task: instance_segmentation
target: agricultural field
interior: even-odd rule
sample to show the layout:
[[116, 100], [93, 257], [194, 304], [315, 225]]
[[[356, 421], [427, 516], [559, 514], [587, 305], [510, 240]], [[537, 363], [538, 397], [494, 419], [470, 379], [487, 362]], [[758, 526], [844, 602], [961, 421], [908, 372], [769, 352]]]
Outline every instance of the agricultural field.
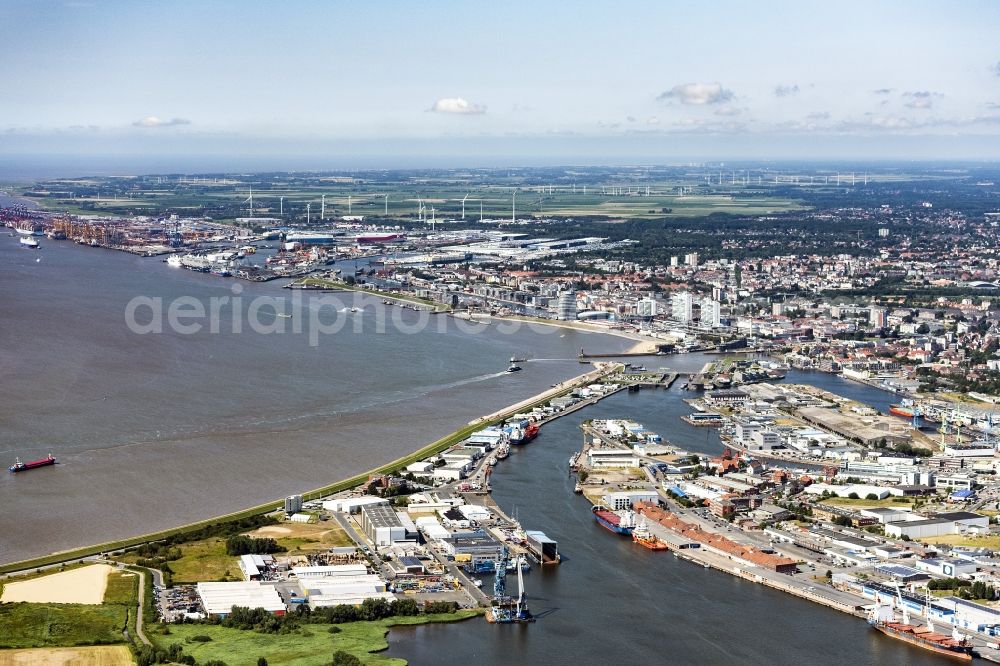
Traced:
[[759, 215], [806, 209], [809, 205], [784, 191], [776, 192], [765, 183], [708, 183], [703, 174], [664, 171], [660, 173], [596, 173], [567, 176], [556, 169], [509, 174], [502, 170], [471, 175], [457, 172], [410, 174], [360, 173], [349, 178], [319, 174], [265, 174], [230, 176], [160, 176], [59, 179], [19, 188], [19, 192], [48, 210], [79, 214], [136, 215], [175, 213], [180, 215], [207, 216], [222, 221], [251, 216], [251, 189], [253, 217], [279, 217], [289, 222], [333, 220], [347, 214], [392, 220], [428, 220], [475, 223], [481, 220], [510, 220], [515, 201], [518, 220], [556, 216], [588, 216], [621, 219], [704, 216], [721, 212], [743, 215]]
[[[332, 625], [320, 624], [308, 625], [290, 634], [268, 634], [210, 625], [187, 624], [171, 626], [169, 635], [154, 635], [149, 637], [162, 649], [173, 643], [181, 643], [185, 653], [192, 656], [200, 663], [215, 659], [224, 660], [228, 666], [255, 666], [259, 657], [263, 656], [272, 664], [286, 666], [312, 666], [328, 663], [333, 652], [343, 650], [360, 658], [364, 664], [402, 666], [406, 662], [376, 654], [389, 646], [384, 637], [392, 626], [457, 621], [480, 615], [477, 611], [459, 611], [453, 614], [409, 616], [369, 622], [358, 622], [336, 625], [341, 631], [332, 635], [329, 630]], [[207, 637], [211, 640], [192, 640], [193, 636]]]
[[53, 648], [40, 648], [0, 650], [0, 666], [132, 666], [135, 662], [131, 652], [127, 646], [92, 646], [87, 647]]
[[105, 564], [96, 564], [54, 573], [21, 581], [16, 580], [5, 584], [0, 601], [5, 603], [20, 602], [75, 604], [88, 604], [95, 605], [103, 603], [109, 575], [114, 568]]

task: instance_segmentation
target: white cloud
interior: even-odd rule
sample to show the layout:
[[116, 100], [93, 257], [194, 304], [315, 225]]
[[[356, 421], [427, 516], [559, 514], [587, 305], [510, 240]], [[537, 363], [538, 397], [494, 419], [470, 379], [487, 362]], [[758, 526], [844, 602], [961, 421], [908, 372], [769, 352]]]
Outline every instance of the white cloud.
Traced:
[[189, 120], [181, 118], [161, 119], [156, 116], [148, 116], [132, 123], [133, 126], [146, 128], [165, 127], [191, 124]]
[[779, 84], [774, 89], [774, 95], [778, 97], [784, 97], [798, 94], [800, 90], [798, 84], [784, 85]]
[[909, 91], [902, 94], [911, 100], [904, 105], [909, 108], [925, 110], [933, 108], [933, 99], [937, 97], [943, 97], [944, 95], [940, 93], [929, 91]]
[[441, 113], [472, 115], [482, 114], [486, 113], [486, 107], [482, 105], [471, 103], [463, 98], [459, 97], [439, 98], [433, 105], [430, 110], [434, 112]]
[[822, 120], [827, 120], [831, 117], [829, 112], [821, 111], [819, 112], [812, 112], [806, 115], [806, 119], [811, 121]]
[[726, 107], [720, 107], [714, 111], [714, 115], [728, 117], [736, 116], [741, 114], [748, 109], [728, 106]]
[[996, 76], [1000, 77], [1000, 61], [999, 61], [992, 67], [991, 68], [991, 72], [995, 74]]
[[649, 125], [656, 125], [660, 124], [660, 119], [656, 116], [651, 116], [645, 121]]
[[886, 95], [890, 94], [893, 90], [892, 88], [881, 88], [873, 91], [872, 92], [877, 95]]
[[677, 85], [662, 93], [656, 99], [660, 101], [669, 101], [675, 99], [686, 105], [707, 105], [723, 103], [732, 100], [734, 95], [731, 91], [724, 89], [720, 83], [689, 83]]

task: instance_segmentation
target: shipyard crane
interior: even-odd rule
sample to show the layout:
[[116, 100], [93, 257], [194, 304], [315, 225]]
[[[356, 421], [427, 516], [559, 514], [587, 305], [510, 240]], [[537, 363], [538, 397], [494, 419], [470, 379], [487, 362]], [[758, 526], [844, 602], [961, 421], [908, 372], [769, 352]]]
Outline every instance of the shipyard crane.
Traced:
[[490, 611], [487, 617], [488, 621], [499, 624], [520, 623], [527, 623], [535, 621], [526, 604], [523, 576], [523, 556], [519, 555], [514, 559], [518, 582], [518, 595], [516, 600], [511, 599], [506, 592], [506, 572], [510, 559], [506, 545], [502, 550], [500, 558], [495, 565], [494, 588], [494, 595]]

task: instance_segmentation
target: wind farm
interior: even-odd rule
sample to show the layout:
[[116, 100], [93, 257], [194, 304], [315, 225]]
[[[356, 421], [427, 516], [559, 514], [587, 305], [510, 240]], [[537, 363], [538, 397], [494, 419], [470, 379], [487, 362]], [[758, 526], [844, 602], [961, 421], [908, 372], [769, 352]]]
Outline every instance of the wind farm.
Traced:
[[[219, 221], [270, 218], [293, 222], [322, 223], [347, 217], [359, 221], [364, 218], [437, 225], [461, 221], [507, 223], [550, 217], [630, 218], [697, 217], [715, 213], [764, 214], [787, 212], [807, 208], [796, 196], [796, 190], [851, 187], [846, 176], [784, 173], [719, 179], [718, 169], [682, 166], [612, 170], [548, 169], [443, 170], [416, 175], [405, 172], [371, 172], [296, 174], [236, 174], [60, 178], [15, 190], [48, 210], [75, 214], [146, 215], [175, 214], [205, 216]], [[852, 181], [861, 186], [860, 173]]]

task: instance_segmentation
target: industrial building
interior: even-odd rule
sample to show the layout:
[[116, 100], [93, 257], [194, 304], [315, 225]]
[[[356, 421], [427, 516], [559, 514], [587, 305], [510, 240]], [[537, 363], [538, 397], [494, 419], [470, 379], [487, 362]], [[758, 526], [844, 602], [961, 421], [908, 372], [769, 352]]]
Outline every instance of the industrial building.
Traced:
[[308, 577], [299, 580], [299, 588], [302, 595], [308, 602], [311, 608], [316, 608], [340, 605], [360, 605], [366, 599], [374, 598], [389, 601], [394, 600], [394, 596], [386, 590], [385, 583], [378, 576], [370, 574], [359, 576]]
[[444, 552], [458, 560], [464, 560], [470, 562], [474, 565], [487, 560], [495, 562], [499, 560], [503, 547], [499, 542], [479, 531], [478, 535], [454, 536], [441, 541]]
[[346, 578], [368, 575], [368, 567], [362, 563], [348, 564], [317, 566], [308, 566], [292, 567], [290, 574], [301, 580], [305, 579], [326, 578]]
[[274, 559], [272, 555], [246, 554], [240, 557], [239, 565], [244, 577], [245, 581], [258, 581], [262, 579], [269, 569], [274, 568]]
[[934, 575], [952, 578], [962, 575], [971, 574], [977, 572], [977, 566], [974, 561], [960, 558], [942, 559], [934, 558], [928, 558], [917, 561], [915, 565], [918, 570]]
[[598, 449], [590, 448], [587, 453], [589, 467], [596, 468], [623, 467], [638, 467], [639, 463], [638, 457], [632, 450], [622, 449]]
[[323, 508], [328, 511], [340, 512], [352, 514], [358, 513], [362, 507], [372, 505], [389, 505], [389, 500], [369, 495], [365, 495], [360, 497], [353, 497], [323, 501]]
[[403, 522], [403, 518], [387, 504], [367, 504], [362, 507], [360, 513], [360, 523], [363, 530], [370, 540], [377, 546], [389, 546], [395, 543], [416, 540], [416, 528], [407, 516], [408, 525]]
[[231, 613], [234, 606], [253, 608], [261, 608], [275, 615], [281, 615], [285, 613], [286, 607], [280, 596], [273, 586], [253, 581], [247, 582], [202, 582], [197, 584], [196, 588], [199, 599], [207, 615], [211, 617], [226, 617]]

